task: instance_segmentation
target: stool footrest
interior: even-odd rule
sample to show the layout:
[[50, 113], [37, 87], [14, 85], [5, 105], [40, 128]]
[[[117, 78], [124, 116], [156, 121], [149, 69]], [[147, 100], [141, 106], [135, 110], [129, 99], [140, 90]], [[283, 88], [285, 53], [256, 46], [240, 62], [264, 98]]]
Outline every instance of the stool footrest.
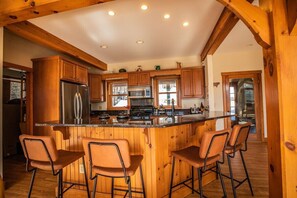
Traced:
[[[187, 182], [191, 180], [192, 180], [192, 178], [188, 178], [190, 179], [187, 179], [171, 187], [174, 188], [182, 184], [195, 192], [200, 195], [200, 192], [194, 189], [185, 182]], [[204, 198], [205, 198], [207, 197], [203, 195]]]
[[[248, 178], [246, 177], [245, 179], [241, 180], [241, 181], [234, 178], [232, 179], [235, 181], [238, 183], [240, 183], [235, 186], [235, 188], [237, 188], [246, 181], [247, 181]], [[231, 179], [231, 177], [227, 175], [223, 174], [221, 175], [229, 179]]]
[[86, 186], [86, 184], [75, 183], [69, 182], [64, 182], [63, 180], [63, 184], [69, 184], [71, 185], [64, 190], [63, 189], [63, 193], [64, 193], [74, 186], [74, 185], [81, 186]]
[[[113, 190], [126, 192], [124, 196], [124, 198], [125, 198], [129, 191], [128, 189], [124, 189], [114, 188]], [[131, 190], [132, 193], [136, 193], [143, 194], [143, 191], [141, 191]]]

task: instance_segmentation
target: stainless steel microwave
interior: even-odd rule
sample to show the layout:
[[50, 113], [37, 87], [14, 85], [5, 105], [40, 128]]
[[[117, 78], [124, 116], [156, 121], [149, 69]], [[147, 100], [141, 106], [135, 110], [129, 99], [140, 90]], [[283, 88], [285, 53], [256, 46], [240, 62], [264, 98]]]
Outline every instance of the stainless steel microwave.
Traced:
[[138, 86], [136, 87], [129, 87], [128, 90], [128, 97], [131, 98], [150, 98], [152, 97], [151, 88], [152, 87], [148, 86], [142, 87]]

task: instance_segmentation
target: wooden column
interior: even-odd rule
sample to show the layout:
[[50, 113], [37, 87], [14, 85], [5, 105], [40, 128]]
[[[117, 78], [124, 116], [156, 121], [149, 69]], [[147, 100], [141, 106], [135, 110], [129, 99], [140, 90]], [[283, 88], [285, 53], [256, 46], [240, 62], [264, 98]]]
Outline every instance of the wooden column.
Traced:
[[297, 53], [296, 49], [297, 43], [297, 38], [295, 34], [296, 11], [289, 8], [297, 4], [289, 0], [260, 0], [260, 9], [255, 6], [249, 5], [243, 0], [235, 0], [231, 1], [225, 0], [218, 0], [227, 7], [249, 27], [258, 43], [263, 47], [264, 57], [264, 68], [265, 74], [267, 117], [268, 143], [269, 179], [269, 191], [270, 197], [297, 197], [297, 173], [295, 169], [297, 162], [297, 154], [296, 150], [297, 140], [297, 132], [296, 115], [297, 105], [296, 100], [297, 96], [297, 92], [294, 87], [297, 83]]
[[297, 43], [297, 37], [289, 34], [286, 3], [286, 0], [263, 0], [261, 6], [264, 8], [273, 10], [270, 15], [271, 26], [272, 44], [271, 48], [264, 50], [264, 56], [267, 109], [268, 135], [269, 172], [269, 179], [270, 195], [273, 197], [297, 197], [297, 174], [296, 170], [297, 158], [297, 153], [295, 147], [297, 144], [297, 132], [296, 118], [297, 103], [296, 105], [297, 92], [294, 87], [297, 83], [296, 74], [297, 76], [297, 53], [296, 49]]

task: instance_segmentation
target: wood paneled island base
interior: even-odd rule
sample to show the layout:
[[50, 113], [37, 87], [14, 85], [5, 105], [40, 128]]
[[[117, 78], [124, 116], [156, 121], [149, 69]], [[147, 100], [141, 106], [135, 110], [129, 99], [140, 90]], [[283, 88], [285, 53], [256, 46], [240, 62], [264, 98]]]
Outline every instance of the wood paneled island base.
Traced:
[[[206, 131], [215, 130], [216, 119], [192, 123], [160, 128], [114, 127], [100, 127], [78, 126], [54, 126], [53, 129], [55, 131], [56, 141], [58, 149], [63, 149], [73, 151], [82, 151], [82, 137], [89, 137], [103, 139], [126, 139], [129, 141], [131, 154], [140, 154], [144, 156], [143, 164], [144, 179], [147, 197], [152, 198], [159, 198], [168, 195], [169, 191], [171, 164], [171, 152], [180, 149], [193, 145], [199, 146], [202, 135]], [[84, 183], [82, 168], [82, 160], [69, 165], [64, 172], [64, 177], [65, 181], [70, 181], [80, 183]], [[191, 177], [191, 167], [184, 162], [178, 161], [176, 165], [174, 180], [174, 185]], [[111, 193], [111, 179], [109, 178], [100, 176], [98, 179], [97, 190], [100, 193]], [[132, 186], [133, 190], [141, 190], [141, 183], [139, 169], [132, 178]], [[206, 184], [214, 180], [216, 177], [215, 173], [207, 172], [203, 177], [203, 184]], [[128, 188], [123, 179], [115, 179], [115, 188]], [[179, 188], [181, 193], [186, 191], [181, 186], [174, 189], [176, 194]], [[122, 194], [124, 193], [116, 190], [115, 194]], [[195, 169], [195, 178], [197, 181], [197, 172]], [[142, 195], [134, 194], [135, 197], [141, 197]], [[92, 182], [90, 179], [89, 184], [92, 188]], [[87, 161], [87, 171], [89, 170]], [[83, 187], [78, 187], [82, 189]]]

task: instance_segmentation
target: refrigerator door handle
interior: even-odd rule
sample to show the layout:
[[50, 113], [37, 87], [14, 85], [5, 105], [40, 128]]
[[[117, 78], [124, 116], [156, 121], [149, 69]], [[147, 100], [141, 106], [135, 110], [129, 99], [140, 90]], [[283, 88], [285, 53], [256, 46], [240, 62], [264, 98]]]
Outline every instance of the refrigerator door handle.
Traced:
[[83, 106], [82, 102], [82, 98], [80, 93], [78, 93], [79, 108], [78, 111], [79, 115], [79, 119], [83, 118], [82, 117]]
[[79, 106], [78, 101], [78, 93], [75, 93], [74, 98], [74, 113], [75, 119], [78, 119], [78, 107], [79, 109], [78, 104]]

